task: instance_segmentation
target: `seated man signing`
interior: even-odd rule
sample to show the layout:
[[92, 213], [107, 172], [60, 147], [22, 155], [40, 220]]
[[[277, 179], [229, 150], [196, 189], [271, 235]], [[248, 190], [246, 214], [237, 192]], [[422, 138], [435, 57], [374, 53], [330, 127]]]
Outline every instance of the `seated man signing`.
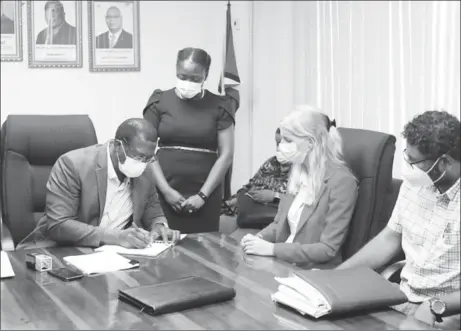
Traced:
[[[406, 262], [401, 274], [400, 289], [407, 295], [409, 302], [393, 307], [417, 320], [433, 326], [437, 322], [441, 322], [444, 317], [460, 313], [460, 144], [460, 120], [444, 111], [428, 111], [417, 116], [404, 127], [403, 136], [406, 140], [404, 155], [403, 183], [391, 218], [386, 228], [357, 253], [337, 268], [348, 268], [362, 266], [378, 269], [388, 264], [402, 249], [405, 254]], [[441, 327], [455, 320], [454, 316], [437, 326]]]
[[[59, 244], [94, 247], [106, 244], [119, 245], [129, 248], [144, 248], [154, 240], [159, 239], [177, 241], [179, 237], [179, 231], [170, 230], [158, 201], [154, 179], [150, 171], [145, 171], [149, 163], [155, 162], [156, 133], [152, 125], [144, 119], [128, 119], [119, 126], [114, 139], [103, 145], [96, 145], [71, 151], [61, 156], [53, 167], [46, 186], [47, 190], [45, 214], [30, 237], [35, 238], [38, 233]], [[31, 241], [26, 238], [23, 242]]]
[[[228, 202], [228, 206], [234, 209], [237, 215], [237, 223], [240, 228], [252, 228], [261, 229], [272, 223], [277, 213], [278, 205], [281, 196], [286, 192], [288, 177], [291, 167], [290, 163], [284, 159], [277, 152], [277, 156], [274, 156], [265, 161], [253, 178], [250, 179], [249, 183], [243, 186], [232, 199]], [[276, 145], [279, 146], [281, 140], [280, 129], [278, 128], [275, 133]]]

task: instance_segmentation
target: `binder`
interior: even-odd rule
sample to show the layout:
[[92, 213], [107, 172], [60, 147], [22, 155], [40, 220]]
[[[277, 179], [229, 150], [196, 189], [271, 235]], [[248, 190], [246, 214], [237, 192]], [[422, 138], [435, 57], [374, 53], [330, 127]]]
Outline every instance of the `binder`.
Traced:
[[182, 311], [188, 309], [196, 308], [225, 301], [231, 300], [235, 297], [236, 293], [234, 289], [201, 277], [192, 276], [179, 279], [146, 286], [141, 286], [119, 291], [118, 298], [122, 301], [131, 305], [143, 312], [152, 315], [158, 315]]
[[346, 313], [365, 310], [378, 309], [400, 304], [408, 301], [406, 295], [396, 286], [371, 269], [363, 267], [344, 269], [296, 271], [290, 278], [276, 278], [280, 285], [277, 292], [271, 296], [274, 301], [291, 307], [302, 313], [317, 318], [325, 315]]

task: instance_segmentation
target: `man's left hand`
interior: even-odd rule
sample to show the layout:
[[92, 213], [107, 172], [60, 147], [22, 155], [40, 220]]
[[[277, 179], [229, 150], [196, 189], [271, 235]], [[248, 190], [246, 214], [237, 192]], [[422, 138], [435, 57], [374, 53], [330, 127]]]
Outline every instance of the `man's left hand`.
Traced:
[[193, 195], [187, 199], [181, 204], [182, 210], [189, 214], [190, 214], [197, 211], [203, 206], [205, 202], [201, 197], [197, 195]]
[[157, 240], [162, 240], [167, 244], [170, 242], [175, 243], [179, 240], [180, 236], [180, 231], [176, 230], [173, 230], [166, 226], [162, 223], [156, 223], [150, 232], [150, 241], [151, 243]]
[[246, 235], [242, 240], [243, 249], [246, 254], [258, 255], [263, 256], [274, 256], [274, 244], [260, 238], [256, 236], [250, 235]]
[[435, 317], [431, 311], [429, 301], [423, 301], [425, 302], [421, 303], [415, 312], [413, 316], [413, 317], [421, 322], [422, 322], [433, 327], [435, 323]]

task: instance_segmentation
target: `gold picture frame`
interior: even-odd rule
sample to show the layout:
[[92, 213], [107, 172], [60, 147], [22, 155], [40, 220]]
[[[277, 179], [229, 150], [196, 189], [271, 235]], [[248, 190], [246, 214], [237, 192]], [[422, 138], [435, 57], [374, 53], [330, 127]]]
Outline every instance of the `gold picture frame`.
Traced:
[[88, 29], [89, 51], [89, 70], [92, 72], [117, 72], [140, 71], [141, 67], [140, 50], [140, 1], [120, 1], [94, 0], [88, 2]]
[[81, 68], [83, 64], [82, 37], [82, 1], [27, 1], [28, 44], [28, 58], [29, 68]]

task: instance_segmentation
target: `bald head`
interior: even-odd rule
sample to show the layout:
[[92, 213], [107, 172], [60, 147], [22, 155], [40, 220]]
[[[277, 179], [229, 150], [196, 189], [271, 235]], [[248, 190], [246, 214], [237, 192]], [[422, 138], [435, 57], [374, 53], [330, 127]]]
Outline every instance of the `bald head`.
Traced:
[[113, 6], [112, 6], [107, 10], [105, 20], [106, 18], [106, 23], [109, 29], [112, 33], [116, 33], [122, 29], [122, 16], [121, 12], [117, 7]]
[[152, 124], [146, 120], [141, 118], [130, 118], [132, 119], [125, 120], [118, 128], [115, 135], [115, 140], [117, 148], [120, 153], [119, 158], [124, 162], [125, 155], [140, 160], [150, 160], [155, 154], [157, 135], [156, 131]]
[[144, 119], [140, 118], [132, 118], [124, 121], [118, 128], [116, 132], [115, 138], [119, 140], [123, 140], [129, 144], [134, 138], [138, 138], [142, 140], [147, 141], [156, 142], [156, 131], [152, 124], [148, 121]]

